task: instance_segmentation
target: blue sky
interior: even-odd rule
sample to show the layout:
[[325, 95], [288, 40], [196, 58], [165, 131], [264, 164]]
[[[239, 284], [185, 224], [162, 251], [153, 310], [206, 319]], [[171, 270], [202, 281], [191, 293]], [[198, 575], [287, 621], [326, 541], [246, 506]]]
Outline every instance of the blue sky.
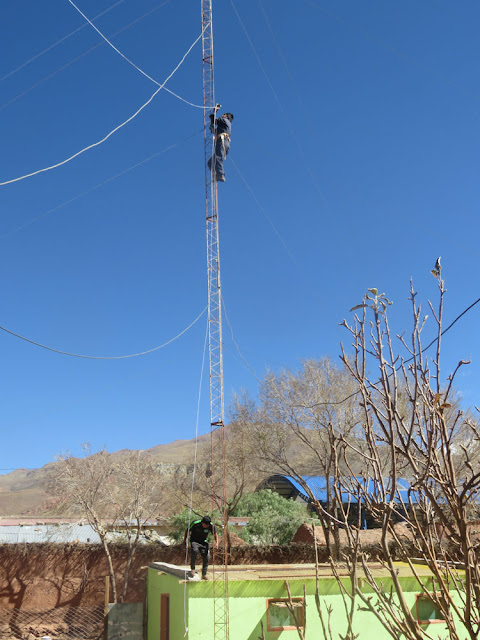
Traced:
[[[478, 27], [480, 6], [476, 1], [386, 0], [248, 0], [214, 1], [216, 99], [235, 114], [226, 183], [219, 186], [223, 294], [228, 317], [242, 354], [260, 378], [267, 371], [298, 367], [302, 359], [339, 354], [339, 341], [348, 337], [338, 325], [369, 287], [376, 286], [395, 302], [390, 310], [392, 327], [398, 334], [409, 327], [409, 277], [425, 302], [436, 297], [436, 282], [429, 271], [441, 254], [448, 291], [445, 314], [447, 324], [478, 298], [478, 143], [480, 108]], [[0, 188], [1, 325], [33, 340], [69, 352], [96, 355], [122, 355], [150, 349], [174, 337], [196, 318], [206, 304], [205, 231], [202, 112], [162, 91], [140, 115], [103, 144], [59, 168]], [[179, 340], [153, 354], [125, 360], [84, 360], [51, 353], [0, 331], [3, 442], [0, 468], [39, 467], [66, 449], [77, 453], [82, 442], [109, 449], [142, 448], [194, 436], [197, 400], [205, 332], [205, 316]], [[67, 1], [4, 0], [0, 13], [0, 183], [56, 163], [106, 135], [145, 103], [156, 87], [110, 48]], [[142, 1], [78, 0], [79, 6], [94, 22], [121, 51], [158, 81], [164, 81], [201, 31], [199, 0]], [[478, 404], [479, 344], [477, 328], [480, 306], [474, 308], [444, 337], [444, 375], [463, 357], [473, 360], [457, 380], [466, 405]], [[256, 391], [257, 382], [238, 354], [225, 324], [225, 393], [227, 406], [236, 390]], [[201, 47], [197, 45], [167, 86], [196, 105], [202, 102]], [[199, 433], [209, 431], [208, 377], [203, 378]], [[426, 329], [426, 339], [433, 337], [433, 324]]]

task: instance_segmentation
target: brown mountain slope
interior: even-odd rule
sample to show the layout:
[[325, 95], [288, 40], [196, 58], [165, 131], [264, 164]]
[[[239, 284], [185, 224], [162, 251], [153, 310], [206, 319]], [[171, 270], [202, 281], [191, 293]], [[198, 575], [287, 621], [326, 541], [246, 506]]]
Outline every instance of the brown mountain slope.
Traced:
[[[19, 469], [5, 475], [0, 475], [0, 516], [38, 516], [51, 514], [56, 502], [48, 493], [49, 478], [51, 471], [56, 463], [52, 462], [39, 469], [30, 470], [24, 469]], [[171, 474], [175, 465], [180, 465], [188, 468], [193, 464], [195, 449], [195, 439], [190, 440], [177, 440], [169, 444], [158, 445], [144, 451], [151, 454], [155, 460], [165, 466], [165, 473]], [[297, 469], [302, 473], [314, 475], [318, 473], [316, 460], [308, 457], [299, 445], [298, 440], [292, 437], [289, 448], [289, 458]], [[197, 464], [209, 457], [211, 442], [211, 437], [209, 433], [198, 437]], [[254, 476], [251, 483], [250, 490], [268, 475], [266, 464], [264, 473], [258, 472], [258, 482]], [[124, 449], [111, 454], [120, 459], [128, 454], [129, 450]]]
[[[159, 462], [179, 464], [193, 464], [195, 440], [178, 440], [166, 445], [158, 445], [148, 450]], [[202, 452], [210, 446], [210, 434], [206, 434], [198, 437], [198, 453]]]
[[[49, 506], [50, 501], [47, 489], [49, 480], [50, 471], [56, 463], [52, 462], [38, 469], [33, 470], [19, 469], [4, 475], [0, 475], [0, 516], [21, 516], [42, 515]], [[194, 456], [195, 440], [177, 440], [169, 444], [156, 446], [148, 450], [158, 462], [169, 464], [189, 465], [193, 463]], [[210, 447], [210, 434], [198, 437], [198, 454]], [[126, 454], [129, 450], [121, 450], [112, 454], [120, 457]]]
[[52, 464], [48, 464], [40, 469], [33, 470], [19, 469], [5, 475], [0, 476], [0, 516], [13, 515], [27, 515], [33, 513], [44, 502], [47, 497], [46, 487], [48, 476], [48, 471]]

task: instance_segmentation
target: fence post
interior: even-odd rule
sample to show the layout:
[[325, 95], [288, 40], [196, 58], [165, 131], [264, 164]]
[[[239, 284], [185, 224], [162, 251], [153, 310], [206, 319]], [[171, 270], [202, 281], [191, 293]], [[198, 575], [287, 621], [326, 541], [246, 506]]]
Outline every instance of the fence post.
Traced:
[[109, 603], [110, 587], [110, 578], [109, 576], [105, 576], [105, 587], [104, 608], [104, 613], [106, 617], [108, 614], [109, 609], [108, 607]]
[[104, 640], [107, 640], [108, 636], [108, 615], [109, 611], [110, 581], [110, 576], [106, 575], [105, 578], [105, 584], [104, 607]]

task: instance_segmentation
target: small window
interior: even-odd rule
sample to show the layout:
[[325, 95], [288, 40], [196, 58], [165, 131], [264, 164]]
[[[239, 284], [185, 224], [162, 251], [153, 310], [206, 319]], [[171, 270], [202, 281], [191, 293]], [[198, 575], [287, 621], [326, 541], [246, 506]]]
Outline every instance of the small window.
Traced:
[[416, 598], [417, 621], [421, 624], [444, 622], [444, 618], [438, 606], [434, 603], [425, 595], [417, 595]]
[[303, 598], [292, 598], [291, 602], [286, 598], [282, 599], [267, 599], [267, 627], [268, 631], [278, 631], [291, 629], [296, 630], [296, 620], [299, 627], [303, 629], [305, 626], [305, 606]]

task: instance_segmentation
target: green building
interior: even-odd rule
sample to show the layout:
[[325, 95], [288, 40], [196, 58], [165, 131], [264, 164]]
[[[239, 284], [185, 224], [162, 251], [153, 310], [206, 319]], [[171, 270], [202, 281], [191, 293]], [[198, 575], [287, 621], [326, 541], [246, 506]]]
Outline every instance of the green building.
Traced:
[[[229, 627], [231, 640], [257, 640], [262, 637], [262, 624], [266, 640], [296, 640], [298, 636], [293, 615], [304, 630], [306, 640], [319, 640], [323, 637], [321, 625], [315, 602], [315, 565], [244, 565], [228, 567]], [[213, 640], [213, 585], [211, 581], [194, 581], [186, 579], [187, 568], [158, 562], [149, 564], [147, 579], [147, 640]], [[430, 600], [422, 594], [418, 583], [406, 565], [399, 563], [399, 575], [406, 599], [416, 619], [437, 637], [445, 636], [446, 626]], [[332, 606], [331, 618], [333, 637], [345, 634], [346, 624], [345, 609], [337, 580], [332, 575], [328, 565], [319, 565], [319, 592], [323, 606]], [[367, 611], [355, 611], [354, 630], [360, 640], [382, 640], [390, 637], [373, 614]], [[389, 590], [392, 581], [385, 569], [378, 565], [374, 570], [385, 590]], [[418, 566], [418, 570], [427, 589], [432, 580], [426, 567]], [[290, 589], [291, 602], [288, 597], [287, 583]], [[370, 588], [366, 584], [363, 591], [368, 592]], [[348, 586], [348, 576], [344, 583]]]

